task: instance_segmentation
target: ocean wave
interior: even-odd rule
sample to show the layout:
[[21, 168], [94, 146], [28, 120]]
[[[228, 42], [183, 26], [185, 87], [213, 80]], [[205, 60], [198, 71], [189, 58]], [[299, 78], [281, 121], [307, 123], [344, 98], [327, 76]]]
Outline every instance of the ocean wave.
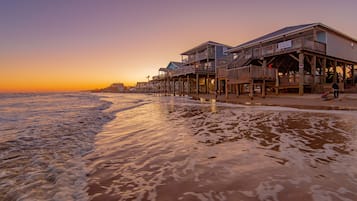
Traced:
[[111, 103], [90, 94], [80, 93], [78, 94], [24, 94], [9, 95], [7, 99], [0, 99], [1, 110], [0, 131], [1, 135], [0, 146], [0, 200], [89, 200], [86, 192], [87, 182], [86, 162], [82, 158], [94, 149], [95, 136], [101, 129], [103, 125], [114, 118], [113, 114], [103, 112], [110, 107]]

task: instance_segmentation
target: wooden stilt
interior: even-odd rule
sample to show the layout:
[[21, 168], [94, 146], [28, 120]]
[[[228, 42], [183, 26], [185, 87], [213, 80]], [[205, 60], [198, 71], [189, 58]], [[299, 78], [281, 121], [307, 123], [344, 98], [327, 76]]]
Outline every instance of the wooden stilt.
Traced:
[[266, 81], [267, 80], [263, 79], [262, 88], [261, 87], [262, 91], [262, 97], [265, 98], [266, 94]]
[[333, 78], [333, 82], [336, 83], [338, 81], [337, 78], [337, 71], [336, 70], [337, 66], [337, 62], [335, 59], [333, 66], [333, 76], [334, 74]]
[[199, 74], [196, 74], [196, 94], [199, 95]]
[[276, 79], [275, 82], [275, 94], [278, 95], [279, 93], [280, 82], [279, 81], [279, 74], [278, 69], [276, 69], [275, 74]]
[[312, 83], [312, 92], [314, 92], [316, 88], [316, 81], [315, 83], [316, 77], [316, 56], [314, 55], [313, 57], [312, 55], [312, 59], [310, 65], [311, 63], [311, 67]]
[[190, 78], [188, 74], [187, 76], [187, 95], [191, 94], [190, 93]]
[[236, 95], [238, 98], [239, 94], [238, 84], [235, 84], [235, 89]]
[[225, 96], [227, 100], [228, 98], [228, 79], [225, 79]]
[[173, 94], [175, 97], [176, 93], [175, 95], [176, 91], [176, 82], [175, 84], [176, 81], [174, 77], [173, 82]]
[[299, 94], [301, 97], [304, 93], [304, 55], [303, 53], [299, 53]]
[[325, 84], [326, 82], [326, 71], [327, 63], [327, 59], [325, 56], [322, 61], [322, 82], [320, 83]]
[[253, 78], [250, 82], [249, 91], [249, 95], [251, 99], [253, 99], [254, 91], [254, 82]]
[[220, 79], [217, 79], [217, 91], [220, 96], [221, 94], [221, 83]]

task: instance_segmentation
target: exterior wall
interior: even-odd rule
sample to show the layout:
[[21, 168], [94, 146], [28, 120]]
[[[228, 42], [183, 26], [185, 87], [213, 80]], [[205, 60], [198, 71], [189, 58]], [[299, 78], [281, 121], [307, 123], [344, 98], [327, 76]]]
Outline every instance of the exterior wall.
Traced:
[[352, 42], [352, 41], [341, 37], [335, 34], [328, 32], [326, 34], [327, 45], [326, 50], [326, 55], [347, 60], [357, 62], [357, 44]]
[[219, 58], [223, 56], [223, 46], [216, 46], [216, 58]]
[[324, 31], [320, 31], [318, 32], [317, 33], [317, 41], [324, 43], [326, 43], [326, 32]]

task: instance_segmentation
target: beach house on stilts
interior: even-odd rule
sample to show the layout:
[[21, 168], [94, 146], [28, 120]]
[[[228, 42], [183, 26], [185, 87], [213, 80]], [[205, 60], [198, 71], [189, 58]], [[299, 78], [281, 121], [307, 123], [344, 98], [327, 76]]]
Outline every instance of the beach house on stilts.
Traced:
[[178, 89], [174, 92], [181, 95], [190, 94], [208, 93], [211, 91], [215, 91], [216, 85], [215, 81], [216, 67], [217, 60], [225, 55], [226, 50], [232, 47], [212, 41], [208, 41], [182, 53], [182, 66], [172, 71], [171, 77], [170, 79], [173, 84], [172, 89]]
[[182, 63], [180, 62], [170, 61], [166, 68], [159, 68], [159, 73], [158, 77], [160, 82], [159, 88], [159, 92], [161, 93], [170, 94], [175, 94], [178, 90], [176, 85], [175, 80], [173, 77], [174, 72], [179, 71], [182, 67]]
[[274, 93], [285, 92], [295, 92], [301, 95], [307, 92], [321, 92], [330, 88], [333, 82], [338, 82], [341, 90], [348, 90], [356, 87], [355, 72], [357, 61], [357, 40], [341, 32], [320, 23], [313, 23], [286, 27], [237, 46], [228, 50], [230, 55], [219, 60], [218, 64], [216, 77], [218, 84], [218, 89], [220, 92], [224, 91], [228, 97], [228, 92], [234, 92], [238, 95], [245, 92], [253, 96], [254, 93], [265, 96], [267, 91], [274, 91]]

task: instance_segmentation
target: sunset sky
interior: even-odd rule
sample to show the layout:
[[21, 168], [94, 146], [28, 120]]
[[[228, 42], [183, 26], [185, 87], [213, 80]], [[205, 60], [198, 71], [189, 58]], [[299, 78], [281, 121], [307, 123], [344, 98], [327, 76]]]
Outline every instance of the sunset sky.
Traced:
[[357, 39], [357, 0], [273, 0], [269, 1], [255, 0], [118, 0], [0, 0], [0, 91], [59, 91], [92, 89], [104, 87], [114, 82], [123, 82], [127, 85], [133, 85], [138, 81], [145, 81], [147, 75], [157, 75], [159, 67], [166, 67], [169, 61], [181, 61], [181, 53], [203, 42], [210, 40], [234, 46], [286, 26], [317, 22], [321, 22], [352, 37]]

